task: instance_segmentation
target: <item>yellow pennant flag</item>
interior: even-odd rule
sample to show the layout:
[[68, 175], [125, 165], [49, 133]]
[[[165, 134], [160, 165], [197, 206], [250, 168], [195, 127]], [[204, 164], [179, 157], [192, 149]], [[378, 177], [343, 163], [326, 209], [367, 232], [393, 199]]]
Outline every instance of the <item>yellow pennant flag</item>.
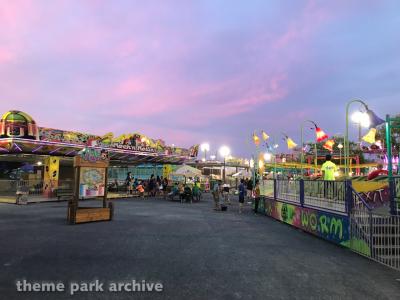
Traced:
[[268, 140], [269, 139], [269, 135], [264, 132], [266, 131], [262, 131], [262, 137], [264, 141]]
[[260, 140], [258, 136], [255, 134], [257, 133], [253, 133], [253, 141], [256, 146], [259, 146], [260, 142]]
[[367, 134], [363, 137], [362, 136], [362, 140], [368, 143], [373, 144], [376, 142], [376, 132], [377, 132], [376, 128], [371, 128]]
[[323, 148], [331, 152], [333, 151], [333, 147], [335, 143], [335, 141], [331, 139], [332, 140], [327, 140], [323, 146]]
[[288, 149], [294, 149], [297, 145], [291, 138], [287, 137], [287, 143]]

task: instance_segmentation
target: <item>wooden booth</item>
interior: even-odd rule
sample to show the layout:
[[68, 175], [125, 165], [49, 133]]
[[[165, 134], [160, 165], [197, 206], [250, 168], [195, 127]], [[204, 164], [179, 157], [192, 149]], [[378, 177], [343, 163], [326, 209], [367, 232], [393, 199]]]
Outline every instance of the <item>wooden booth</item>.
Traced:
[[[113, 203], [107, 203], [107, 177], [109, 162], [108, 152], [107, 151], [90, 148], [84, 148], [78, 155], [74, 157], [74, 187], [73, 198], [69, 201], [67, 217], [69, 224], [74, 224], [101, 221], [108, 221], [112, 220], [113, 214]], [[102, 207], [79, 207], [79, 201], [81, 199], [98, 198], [102, 196]]]

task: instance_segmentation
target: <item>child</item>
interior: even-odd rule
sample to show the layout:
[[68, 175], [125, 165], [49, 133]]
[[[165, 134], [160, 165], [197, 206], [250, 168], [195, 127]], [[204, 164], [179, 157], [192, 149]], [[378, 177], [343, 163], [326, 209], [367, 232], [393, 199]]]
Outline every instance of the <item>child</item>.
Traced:
[[144, 198], [144, 191], [145, 191], [143, 186], [141, 181], [140, 183], [139, 181], [138, 187], [137, 185], [136, 189], [138, 192], [140, 197]]

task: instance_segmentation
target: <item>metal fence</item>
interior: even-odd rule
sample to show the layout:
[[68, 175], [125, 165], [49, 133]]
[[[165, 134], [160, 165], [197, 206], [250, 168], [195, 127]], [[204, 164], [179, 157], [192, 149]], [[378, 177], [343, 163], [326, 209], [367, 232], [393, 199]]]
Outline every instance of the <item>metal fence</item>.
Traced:
[[380, 214], [374, 212], [371, 208], [359, 194], [352, 189], [352, 203], [353, 207], [350, 216], [350, 248], [356, 252], [395, 269], [400, 270], [400, 215]]
[[58, 180], [56, 183], [52, 182], [46, 182], [42, 180], [0, 180], [0, 197], [11, 199], [15, 198], [16, 199], [19, 194], [27, 195], [28, 198], [41, 198], [39, 197], [52, 198], [57, 197], [57, 191], [62, 190], [66, 191], [69, 190], [72, 192], [73, 186], [73, 180]]
[[346, 212], [346, 181], [336, 181], [304, 180], [304, 206], [308, 206], [312, 207], [321, 208], [342, 212]]
[[268, 179], [266, 180], [262, 180], [260, 183], [260, 192], [261, 196], [273, 198], [271, 197], [274, 197], [274, 180]]
[[350, 224], [350, 248], [354, 251], [364, 256], [371, 257], [372, 242], [371, 219], [371, 209], [362, 197], [356, 191], [352, 190], [351, 193], [352, 209], [349, 220]]
[[17, 193], [25, 193], [31, 195], [38, 195], [43, 194], [43, 181], [39, 180], [0, 180], [0, 196], [8, 196], [12, 197], [13, 196], [15, 197]]
[[400, 176], [395, 176], [393, 179], [393, 189], [394, 187], [393, 195], [395, 203], [395, 209], [398, 215], [400, 214]]
[[338, 212], [342, 214], [348, 211], [346, 200], [346, 181], [337, 181], [303, 180], [275, 179], [277, 180], [265, 180], [259, 185], [263, 190], [263, 185], [269, 187], [273, 184], [272, 191], [267, 196], [283, 202], [295, 203], [305, 207], [328, 210]]
[[275, 186], [275, 196], [277, 200], [294, 202], [300, 204], [300, 181], [298, 180], [276, 179]]

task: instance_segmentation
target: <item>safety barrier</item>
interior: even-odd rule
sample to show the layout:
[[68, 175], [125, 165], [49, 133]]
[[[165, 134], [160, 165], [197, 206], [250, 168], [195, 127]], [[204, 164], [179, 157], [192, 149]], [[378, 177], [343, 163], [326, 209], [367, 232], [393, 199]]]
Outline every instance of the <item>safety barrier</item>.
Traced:
[[368, 257], [376, 261], [395, 269], [400, 270], [400, 215], [385, 215], [376, 213], [372, 209], [358, 193], [352, 189], [351, 191], [353, 208], [350, 214], [350, 234], [351, 238], [350, 243], [350, 248], [354, 251], [360, 254]]
[[392, 196], [394, 199], [393, 203], [395, 212], [396, 212], [398, 216], [400, 213], [400, 176], [397, 176], [393, 177], [393, 189]]
[[263, 180], [260, 184], [261, 191], [263, 196], [269, 197], [279, 201], [297, 204], [304, 207], [327, 210], [327, 211], [338, 212], [342, 214], [347, 212], [348, 210], [346, 199], [346, 181], [326, 181], [306, 180], [276, 179], [274, 180]]
[[298, 203], [300, 203], [300, 181], [296, 180], [286, 180], [278, 179], [275, 181], [276, 199]]
[[0, 198], [16, 199], [18, 195], [25, 195], [28, 199], [37, 198], [52, 198], [57, 197], [57, 190], [73, 190], [73, 181], [71, 180], [46, 181], [40, 180], [0, 180]]
[[308, 207], [321, 208], [346, 213], [346, 181], [328, 181], [304, 180], [304, 206]]
[[[392, 214], [379, 214], [367, 203], [363, 197], [352, 188], [351, 181], [335, 181], [287, 180], [275, 180], [263, 181], [261, 185], [264, 197], [263, 202], [260, 206], [264, 211], [266, 215], [335, 243], [349, 248], [353, 251], [395, 269], [400, 270], [400, 215]], [[400, 177], [395, 177], [396, 197], [399, 197]]]

